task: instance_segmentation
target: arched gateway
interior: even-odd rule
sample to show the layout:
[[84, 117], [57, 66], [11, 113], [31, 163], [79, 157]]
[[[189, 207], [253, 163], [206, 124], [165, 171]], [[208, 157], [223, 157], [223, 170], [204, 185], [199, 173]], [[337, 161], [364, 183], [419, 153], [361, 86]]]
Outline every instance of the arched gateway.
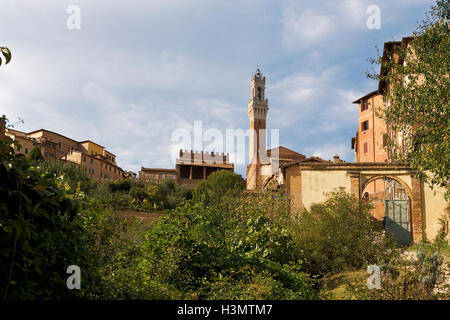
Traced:
[[386, 229], [391, 232], [399, 243], [405, 244], [416, 243], [426, 239], [433, 240], [441, 228], [439, 219], [444, 216], [449, 204], [443, 197], [443, 191], [438, 188], [432, 189], [415, 177], [416, 172], [407, 166], [391, 165], [384, 163], [335, 163], [326, 161], [314, 162], [306, 160], [280, 167], [286, 189], [291, 201], [291, 210], [310, 209], [313, 204], [322, 202], [326, 200], [326, 193], [330, 192], [337, 188], [342, 187], [358, 199], [369, 199], [375, 205], [372, 213], [377, 219], [384, 220]]

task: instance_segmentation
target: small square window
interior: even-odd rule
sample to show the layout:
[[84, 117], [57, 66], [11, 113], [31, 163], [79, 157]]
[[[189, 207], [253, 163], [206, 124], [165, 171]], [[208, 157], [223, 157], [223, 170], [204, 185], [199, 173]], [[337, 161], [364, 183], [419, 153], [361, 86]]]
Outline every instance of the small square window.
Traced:
[[369, 124], [367, 119], [366, 121], [362, 122], [361, 125], [361, 131], [365, 131], [369, 129]]
[[361, 103], [361, 111], [364, 111], [368, 109], [368, 102], [367, 100], [363, 100]]

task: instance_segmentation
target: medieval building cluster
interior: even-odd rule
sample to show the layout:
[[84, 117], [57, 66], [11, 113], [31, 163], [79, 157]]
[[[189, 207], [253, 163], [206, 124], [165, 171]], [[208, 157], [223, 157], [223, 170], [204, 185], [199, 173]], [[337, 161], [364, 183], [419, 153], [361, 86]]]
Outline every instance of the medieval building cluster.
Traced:
[[[391, 163], [387, 149], [387, 137], [401, 147], [403, 142], [401, 132], [395, 132], [377, 115], [390, 105], [385, 93], [390, 91], [387, 83], [380, 82], [377, 89], [354, 101], [358, 106], [358, 122], [356, 136], [351, 139], [351, 147], [354, 151], [355, 163], [347, 163], [335, 155], [333, 160], [326, 160], [316, 157], [308, 157], [300, 153], [282, 146], [266, 150], [267, 117], [269, 113], [269, 102], [266, 96], [266, 79], [258, 68], [251, 78], [250, 85], [251, 92], [248, 104], [248, 114], [250, 123], [249, 138], [249, 163], [247, 167], [245, 181], [248, 190], [282, 190], [289, 197], [292, 211], [299, 212], [325, 200], [326, 193], [342, 187], [355, 197], [372, 203], [372, 215], [384, 223], [386, 229], [392, 232], [398, 242], [406, 244], [415, 243], [425, 239], [433, 239], [445, 227], [448, 233], [449, 203], [443, 198], [444, 190], [433, 188], [416, 178], [416, 172], [407, 166]], [[122, 170], [116, 163], [116, 156], [97, 143], [88, 140], [80, 142], [51, 131], [42, 129], [26, 133], [6, 128], [4, 116], [0, 124], [0, 139], [9, 139], [19, 142], [21, 147], [15, 146], [17, 153], [28, 154], [32, 148], [38, 147], [46, 160], [56, 160], [68, 162], [85, 167], [90, 177], [97, 179], [122, 179], [128, 177], [136, 177], [136, 174]], [[234, 171], [234, 164], [230, 162], [229, 154], [199, 151], [180, 150], [175, 167], [170, 169], [142, 167], [139, 173], [139, 179], [146, 182], [161, 182], [169, 178], [181, 185], [195, 186], [214, 172], [221, 170]], [[385, 42], [383, 56], [393, 55], [395, 61], [401, 62], [392, 49], [396, 46], [407, 46], [410, 38], [404, 38], [401, 42]], [[447, 222], [445, 226], [441, 224], [442, 219]]]
[[44, 129], [36, 130], [28, 133], [16, 130], [10, 128], [6, 128], [6, 117], [4, 116], [0, 119], [1, 127], [0, 135], [5, 139], [18, 142], [18, 144], [14, 144], [15, 152], [19, 154], [29, 155], [33, 148], [38, 148], [45, 160], [59, 161], [66, 162], [85, 167], [88, 176], [94, 179], [109, 180], [119, 180], [132, 174], [125, 171], [116, 164], [116, 156], [112, 153], [108, 151], [102, 146], [90, 140], [81, 141], [77, 141], [55, 132]]

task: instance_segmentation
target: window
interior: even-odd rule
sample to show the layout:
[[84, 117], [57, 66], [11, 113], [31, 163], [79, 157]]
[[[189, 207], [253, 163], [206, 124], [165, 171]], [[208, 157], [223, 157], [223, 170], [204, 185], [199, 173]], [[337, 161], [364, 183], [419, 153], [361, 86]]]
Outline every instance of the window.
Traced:
[[368, 120], [367, 120], [361, 123], [361, 131], [365, 131], [369, 129], [369, 127]]
[[28, 150], [29, 149], [25, 148], [25, 153], [28, 154]]
[[86, 162], [86, 156], [83, 156], [83, 162]]
[[20, 152], [21, 150], [21, 146], [17, 146], [17, 151]]
[[367, 100], [363, 100], [361, 103], [361, 112], [367, 110], [368, 108], [368, 102]]
[[368, 143], [364, 143], [364, 153], [368, 153]]
[[386, 147], [388, 144], [389, 139], [387, 134], [383, 134], [383, 147]]
[[103, 162], [101, 162], [101, 169], [103, 166]]
[[93, 159], [91, 157], [90, 162], [92, 165], [93, 163]]

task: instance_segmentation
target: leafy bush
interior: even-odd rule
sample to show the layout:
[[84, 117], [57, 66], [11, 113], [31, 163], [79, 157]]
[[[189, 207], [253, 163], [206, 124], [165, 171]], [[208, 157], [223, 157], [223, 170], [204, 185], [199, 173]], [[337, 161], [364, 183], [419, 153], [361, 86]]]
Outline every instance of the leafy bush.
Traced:
[[384, 235], [381, 222], [375, 220], [369, 211], [371, 205], [357, 200], [341, 189], [331, 193], [325, 202], [314, 206], [309, 211], [305, 210], [291, 223], [291, 230], [298, 248], [304, 251], [308, 265], [307, 271], [315, 274], [322, 275], [360, 268], [368, 264], [375, 264], [390, 258], [395, 252], [392, 241]]
[[381, 270], [380, 288], [371, 290], [366, 287], [366, 278], [358, 279], [349, 285], [348, 288], [350, 297], [355, 299], [386, 300], [423, 300], [450, 299], [450, 286], [448, 281], [449, 275], [450, 263], [445, 267], [443, 263], [443, 258], [438, 249], [435, 253], [426, 252], [421, 245], [412, 257], [406, 254], [397, 257], [380, 266]]
[[63, 176], [65, 182], [69, 185], [71, 193], [75, 193], [77, 189], [79, 189], [84, 192], [87, 193], [91, 192], [95, 185], [94, 181], [88, 177], [85, 167], [80, 166], [70, 163], [66, 162], [54, 161], [43, 161], [38, 163], [38, 167], [42, 172], [50, 175], [54, 177], [58, 177]]
[[0, 205], [0, 286], [1, 294], [4, 299], [43, 299], [68, 298], [73, 296], [72, 291], [68, 290], [65, 285], [67, 275], [65, 271], [68, 266], [79, 262], [77, 237], [80, 227], [75, 222], [77, 211], [77, 203], [71, 199], [64, 187], [58, 184], [54, 176], [47, 174], [41, 174], [40, 170], [30, 165], [23, 155], [14, 155], [14, 149], [0, 141], [0, 197], [2, 201]]
[[132, 198], [137, 200], [137, 201], [141, 202], [146, 199], [147, 199], [147, 193], [145, 189], [145, 187], [141, 187], [133, 186], [130, 190], [129, 194]]
[[157, 204], [159, 205], [163, 199], [163, 194], [160, 187], [159, 187], [155, 185], [149, 185], [148, 187], [147, 185], [146, 192], [147, 196], [146, 197], [149, 202], [153, 204]]
[[235, 198], [241, 197], [240, 196], [245, 187], [244, 182], [240, 175], [224, 170], [220, 170], [209, 175], [208, 178], [200, 183], [195, 190], [194, 195], [194, 201], [201, 202], [207, 205], [226, 206], [229, 202], [233, 202]]
[[[257, 210], [241, 211], [246, 204], [240, 205], [239, 197], [234, 212], [216, 209], [201, 204], [188, 203], [170, 213], [146, 235], [145, 251], [160, 264], [169, 266], [165, 270], [167, 285], [185, 294], [189, 298], [205, 299], [214, 298], [253, 299], [260, 298], [307, 299], [317, 297], [312, 287], [312, 283], [308, 276], [299, 270], [302, 263], [292, 252], [292, 239], [284, 228], [272, 222], [265, 212]], [[244, 292], [235, 290], [238, 287], [242, 288]]]
[[36, 165], [44, 161], [44, 157], [42, 155], [41, 150], [40, 148], [36, 146], [37, 147], [33, 147], [28, 156], [28, 160], [29, 160], [31, 164]]

